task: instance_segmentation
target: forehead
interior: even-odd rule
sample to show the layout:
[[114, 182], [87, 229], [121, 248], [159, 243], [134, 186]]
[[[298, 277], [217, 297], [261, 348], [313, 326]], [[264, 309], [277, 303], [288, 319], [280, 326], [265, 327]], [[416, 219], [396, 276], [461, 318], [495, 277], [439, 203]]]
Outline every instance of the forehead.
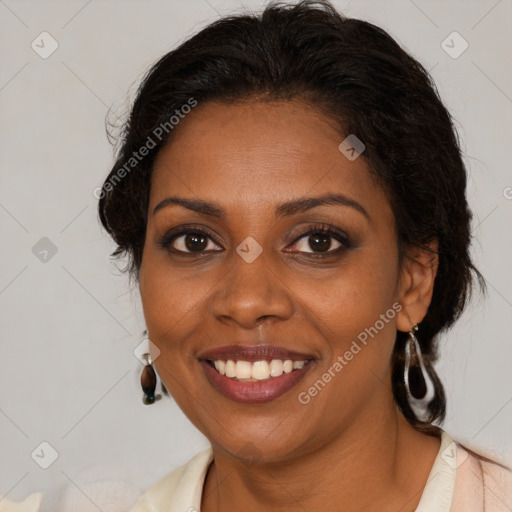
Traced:
[[172, 139], [159, 153], [154, 166], [150, 202], [150, 211], [170, 194], [214, 201], [235, 215], [244, 209], [253, 212], [274, 211], [275, 205], [304, 196], [316, 196], [328, 193], [342, 193], [363, 204], [369, 214], [382, 215], [391, 214], [387, 198], [370, 174], [364, 158], [349, 159], [339, 150], [339, 146], [346, 136], [334, 122], [309, 105], [298, 101], [278, 101], [274, 102], [249, 102], [229, 104], [211, 103], [200, 105], [179, 123], [172, 135]]

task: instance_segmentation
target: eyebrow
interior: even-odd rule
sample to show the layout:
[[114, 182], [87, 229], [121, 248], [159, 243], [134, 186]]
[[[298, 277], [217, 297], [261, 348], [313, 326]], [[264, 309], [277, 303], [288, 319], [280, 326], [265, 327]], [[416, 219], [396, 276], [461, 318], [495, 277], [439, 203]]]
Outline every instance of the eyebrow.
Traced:
[[[304, 212], [319, 206], [326, 205], [340, 205], [353, 208], [364, 216], [368, 220], [370, 220], [369, 214], [361, 204], [354, 200], [342, 194], [327, 194], [317, 197], [313, 197], [301, 198], [285, 202], [278, 206], [275, 211], [276, 217], [287, 217], [295, 214]], [[163, 200], [156, 205], [153, 211], [153, 215], [167, 206], [177, 205], [206, 216], [217, 218], [223, 220], [226, 218], [226, 212], [220, 205], [204, 200], [183, 198], [176, 196], [172, 196]]]

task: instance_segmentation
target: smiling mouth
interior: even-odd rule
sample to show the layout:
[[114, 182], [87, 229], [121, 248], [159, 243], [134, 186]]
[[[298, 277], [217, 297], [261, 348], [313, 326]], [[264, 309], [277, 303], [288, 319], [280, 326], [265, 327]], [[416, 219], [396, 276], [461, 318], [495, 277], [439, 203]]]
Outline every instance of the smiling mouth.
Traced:
[[316, 360], [312, 353], [299, 352], [275, 345], [269, 344], [251, 345], [247, 344], [227, 345], [209, 349], [199, 354], [198, 359], [208, 382], [214, 390], [232, 401], [252, 404], [268, 402], [276, 399], [284, 395], [298, 384], [314, 365]]
[[250, 361], [242, 360], [235, 361], [231, 359], [225, 360], [215, 360], [199, 359], [207, 380], [215, 391], [234, 402], [250, 404], [260, 404], [273, 401], [285, 395], [297, 385], [314, 365], [315, 359], [309, 359], [296, 361], [275, 359]]
[[314, 359], [295, 360], [287, 359], [275, 359], [267, 360], [265, 359], [253, 361], [242, 360], [224, 359], [208, 360], [204, 360], [221, 375], [233, 380], [240, 382], [259, 382], [271, 380], [280, 377], [284, 374], [288, 374], [300, 370]]

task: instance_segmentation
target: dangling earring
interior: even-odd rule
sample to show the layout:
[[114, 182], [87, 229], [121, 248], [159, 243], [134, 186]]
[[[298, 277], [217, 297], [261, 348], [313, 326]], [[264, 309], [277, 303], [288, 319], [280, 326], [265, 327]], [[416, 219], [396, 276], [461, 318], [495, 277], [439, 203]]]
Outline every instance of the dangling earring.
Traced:
[[435, 390], [431, 379], [425, 367], [419, 343], [414, 333], [419, 329], [416, 323], [409, 332], [409, 337], [405, 345], [405, 354], [404, 381], [411, 405], [419, 410], [422, 415], [426, 415], [428, 411], [428, 406], [435, 396]]
[[157, 400], [161, 398], [160, 394], [155, 395], [155, 391], [157, 382], [157, 379], [155, 371], [152, 365], [152, 359], [151, 354], [146, 353], [141, 356], [146, 361], [146, 365], [145, 365], [141, 375], [141, 386], [144, 393], [143, 398], [143, 403], [147, 405], [152, 404]]

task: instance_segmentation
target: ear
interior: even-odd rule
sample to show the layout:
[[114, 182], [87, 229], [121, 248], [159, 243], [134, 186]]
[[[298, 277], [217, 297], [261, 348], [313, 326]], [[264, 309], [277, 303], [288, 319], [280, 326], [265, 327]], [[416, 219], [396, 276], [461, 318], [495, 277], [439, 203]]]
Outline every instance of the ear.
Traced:
[[439, 263], [438, 250], [438, 240], [436, 238], [424, 246], [427, 248], [412, 247], [407, 250], [403, 261], [398, 289], [398, 301], [402, 305], [402, 309], [397, 316], [397, 329], [404, 332], [408, 332], [412, 326], [421, 322], [425, 316], [430, 305], [434, 287], [434, 283]]

